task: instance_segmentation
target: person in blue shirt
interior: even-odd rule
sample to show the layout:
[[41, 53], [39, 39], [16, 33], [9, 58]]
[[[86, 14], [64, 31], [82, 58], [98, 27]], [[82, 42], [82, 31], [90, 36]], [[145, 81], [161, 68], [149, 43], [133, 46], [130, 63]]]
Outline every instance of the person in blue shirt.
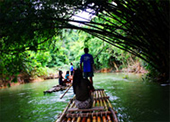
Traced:
[[70, 68], [71, 74], [72, 77], [73, 75], [74, 68], [72, 63], [69, 64], [71, 64]]
[[[94, 60], [92, 55], [88, 53], [89, 51], [89, 49], [88, 48], [84, 48], [84, 52], [86, 53], [82, 55], [80, 59], [80, 68], [83, 73], [84, 71], [84, 77], [87, 78], [89, 77], [90, 79], [90, 81], [93, 85], [93, 81], [92, 77], [94, 76], [93, 73], [93, 68]], [[82, 65], [83, 63], [83, 67], [82, 69]]]
[[70, 83], [71, 81], [69, 75], [69, 71], [66, 71], [66, 73], [64, 81], [66, 83]]

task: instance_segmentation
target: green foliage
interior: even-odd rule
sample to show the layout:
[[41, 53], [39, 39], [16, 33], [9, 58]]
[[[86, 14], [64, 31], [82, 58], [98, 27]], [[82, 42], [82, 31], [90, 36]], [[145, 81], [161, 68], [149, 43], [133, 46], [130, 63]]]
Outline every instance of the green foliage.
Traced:
[[[31, 1], [27, 0], [23, 1], [13, 0], [2, 0], [0, 3], [0, 57], [1, 62], [6, 64], [1, 64], [2, 74], [14, 74], [21, 71], [26, 65], [30, 63], [31, 67], [27, 66], [26, 68], [29, 72], [34, 69], [34, 66], [39, 67], [43, 67], [47, 66], [51, 67], [56, 66], [61, 66], [64, 64], [69, 64], [70, 61], [78, 65], [78, 60], [81, 55], [84, 47], [89, 47], [91, 52], [95, 56], [102, 49], [100, 56], [94, 60], [104, 67], [111, 66], [113, 61], [125, 65], [129, 63], [127, 60], [135, 58], [128, 54], [129, 53], [140, 58], [149, 64], [161, 74], [165, 74], [166, 80], [169, 79], [169, 12], [169, 1], [159, 0], [156, 1], [148, 0], [139, 1], [135, 0], [118, 0], [114, 1], [100, 0], [76, 0], [72, 1], [68, 0], [51, 0]], [[72, 16], [85, 9], [88, 13], [93, 14], [93, 19], [90, 21], [73, 20]], [[109, 45], [108, 48], [102, 48], [102, 42], [94, 42], [93, 36], [98, 38], [114, 46], [127, 52], [125, 55], [118, 51], [113, 51]], [[42, 53], [38, 51], [47, 52], [49, 53], [43, 55], [46, 57], [37, 57], [35, 56], [38, 61], [32, 61], [28, 58], [27, 54], [22, 53], [29, 50], [40, 53]], [[92, 35], [90, 36], [82, 33], [82, 32], [74, 34], [76, 37], [70, 36], [72, 32], [71, 30], [63, 30], [60, 28], [67, 28], [81, 30]], [[81, 26], [72, 25], [70, 22], [81, 24]], [[89, 8], [94, 12], [88, 12]], [[92, 41], [97, 44], [93, 46]], [[16, 68], [15, 72], [11, 67]], [[46, 56], [44, 55], [49, 55], [49, 60]], [[75, 44], [79, 46], [74, 47]]]

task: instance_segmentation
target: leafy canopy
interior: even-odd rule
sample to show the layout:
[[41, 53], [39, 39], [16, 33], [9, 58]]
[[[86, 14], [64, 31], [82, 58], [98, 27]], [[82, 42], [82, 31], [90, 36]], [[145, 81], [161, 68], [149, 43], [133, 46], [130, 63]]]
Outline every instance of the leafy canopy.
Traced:
[[[169, 1], [155, 0], [157, 1], [147, 0], [140, 1], [134, 0], [76, 0], [72, 1], [68, 0], [35, 0], [31, 1], [27, 0], [7, 0], [9, 1], [2, 0], [0, 3], [0, 47], [1, 45], [0, 53], [8, 53], [12, 54], [25, 51], [26, 50], [32, 50], [36, 51], [39, 50], [38, 45], [47, 41], [53, 41], [50, 40], [53, 36], [61, 33], [61, 28], [79, 29], [84, 31], [109, 43], [110, 44], [137, 56], [149, 63], [153, 67], [167, 80], [169, 76], [169, 35]], [[80, 11], [84, 11], [88, 12], [96, 17], [90, 21], [85, 21], [73, 20], [72, 16]], [[70, 24], [70, 22], [74, 22], [82, 24], [84, 26], [78, 26]], [[89, 9], [94, 11], [89, 11]]]

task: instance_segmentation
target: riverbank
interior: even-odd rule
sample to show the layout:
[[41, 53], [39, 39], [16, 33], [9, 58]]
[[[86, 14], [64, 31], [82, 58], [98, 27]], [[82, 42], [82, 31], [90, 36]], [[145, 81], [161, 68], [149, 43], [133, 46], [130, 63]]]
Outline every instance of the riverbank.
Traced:
[[[39, 82], [49, 79], [57, 79], [58, 77], [58, 71], [55, 70], [55, 73], [50, 72], [49, 74], [41, 76], [31, 77], [25, 74], [20, 74], [16, 76], [11, 76], [8, 81], [4, 81], [4, 83], [1, 78], [0, 81], [0, 89], [6, 88], [19, 85], [22, 84], [28, 83]], [[149, 72], [145, 70], [140, 64], [140, 63], [137, 62], [132, 65], [127, 67], [128, 68], [124, 68], [120, 70], [118, 68], [114, 69], [116, 68], [105, 68], [98, 70], [94, 70], [94, 73], [112, 73], [110, 72], [115, 73], [120, 72], [131, 73], [142, 74], [140, 73], [145, 74]], [[65, 75], [66, 70], [62, 69], [63, 73], [63, 78]]]

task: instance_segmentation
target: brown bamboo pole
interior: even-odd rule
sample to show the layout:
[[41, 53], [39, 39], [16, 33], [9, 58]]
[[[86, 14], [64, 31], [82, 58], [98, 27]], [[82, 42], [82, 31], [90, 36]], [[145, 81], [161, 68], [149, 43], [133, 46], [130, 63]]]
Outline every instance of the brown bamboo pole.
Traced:
[[[114, 122], [118, 122], [118, 121], [117, 117], [115, 113], [116, 113], [114, 110], [112, 105], [108, 99], [106, 99], [107, 103], [108, 103], [109, 109], [113, 115], [113, 118]], [[106, 94], [103, 90], [103, 94], [106, 98], [108, 96]]]
[[108, 122], [112, 122], [111, 119], [110, 115], [107, 115], [107, 118]]
[[98, 98], [98, 92], [97, 90], [95, 96], [96, 94], [96, 98]]
[[70, 88], [71, 88], [72, 84], [70, 84], [70, 86], [68, 88], [60, 98], [61, 100], [63, 98], [66, 93], [67, 93]]
[[102, 98], [103, 96], [102, 91], [99, 91], [101, 96]]
[[105, 110], [109, 110], [108, 109], [105, 99], [103, 101], [105, 109]]
[[100, 106], [99, 101], [98, 99], [97, 102], [97, 106]]
[[69, 118], [68, 117], [67, 122], [71, 122], [71, 118]]
[[76, 118], [74, 117], [71, 122], [75, 122]]
[[100, 89], [98, 92], [98, 98], [101, 98]]
[[[106, 102], [106, 99], [107, 98], [103, 99], [104, 106], [107, 111], [108, 109]], [[108, 97], [106, 96], [105, 96], [103, 92], [105, 91], [100, 91], [103, 98], [104, 97]]]
[[95, 107], [96, 99], [95, 101], [96, 91], [94, 91], [93, 98], [93, 103], [92, 107]]
[[76, 122], [80, 122], [81, 121], [81, 117], [78, 117]]
[[93, 104], [92, 107], [95, 107], [96, 101], [97, 100], [93, 100]]
[[96, 116], [93, 116], [93, 122], [98, 122], [96, 120]]
[[[96, 103], [97, 101], [96, 102], [97, 94], [96, 95], [97, 91], [94, 91], [94, 100], [93, 100], [93, 107], [95, 107], [96, 106]], [[96, 122], [96, 116], [94, 116], [92, 115], [93, 118], [92, 118], [92, 122]], [[95, 111], [92, 111], [95, 112]], [[92, 113], [93, 114], [93, 113]]]
[[[69, 113], [65, 116], [70, 117], [74, 117], [72, 116], [77, 117], [87, 116], [87, 113]], [[88, 113], [88, 116], [94, 116], [107, 114], [111, 114], [111, 112], [110, 111], [102, 112], [98, 111], [100, 112]]]
[[103, 115], [102, 118], [103, 122], [107, 122], [105, 115]]
[[97, 118], [97, 122], [101, 122], [101, 119], [99, 115]]
[[[106, 100], [107, 102], [109, 107], [113, 108], [109, 100], [107, 98]], [[107, 97], [106, 93], [103, 91], [102, 90], [104, 97]]]
[[[69, 108], [73, 108], [75, 104], [74, 100], [72, 99], [73, 102], [72, 103]], [[71, 121], [71, 118], [68, 118], [67, 121], [69, 122], [75, 122], [73, 120]], [[70, 113], [71, 113], [71, 112], [70, 111]]]
[[87, 122], [91, 122], [91, 120], [89, 116], [87, 119]]
[[82, 121], [80, 122], [86, 122], [86, 117], [83, 117]]
[[[104, 103], [101, 97], [99, 98], [100, 102], [100, 105], [104, 107], [105, 107], [104, 104]], [[102, 96], [101, 93], [100, 96]], [[100, 92], [100, 91], [99, 90], [99, 92]]]
[[103, 106], [104, 106], [104, 104], [101, 98], [100, 101], [100, 105]]
[[108, 104], [110, 108], [114, 108], [113, 107], [109, 100], [107, 99]]
[[99, 98], [98, 90], [96, 93], [97, 102], [97, 106], [100, 106], [99, 101], [98, 97]]
[[118, 120], [114, 110], [113, 109], [109, 107], [109, 109], [111, 112], [112, 113], [114, 122], [118, 122]]
[[64, 117], [66, 112], [70, 105], [72, 101], [71, 99], [67, 106], [64, 110], [60, 116], [57, 120], [56, 122], [61, 122], [63, 118]]
[[97, 98], [97, 94], [96, 96], [97, 91], [94, 91], [94, 98]]
[[75, 102], [73, 101], [69, 108], [73, 108], [73, 107], [75, 104]]

